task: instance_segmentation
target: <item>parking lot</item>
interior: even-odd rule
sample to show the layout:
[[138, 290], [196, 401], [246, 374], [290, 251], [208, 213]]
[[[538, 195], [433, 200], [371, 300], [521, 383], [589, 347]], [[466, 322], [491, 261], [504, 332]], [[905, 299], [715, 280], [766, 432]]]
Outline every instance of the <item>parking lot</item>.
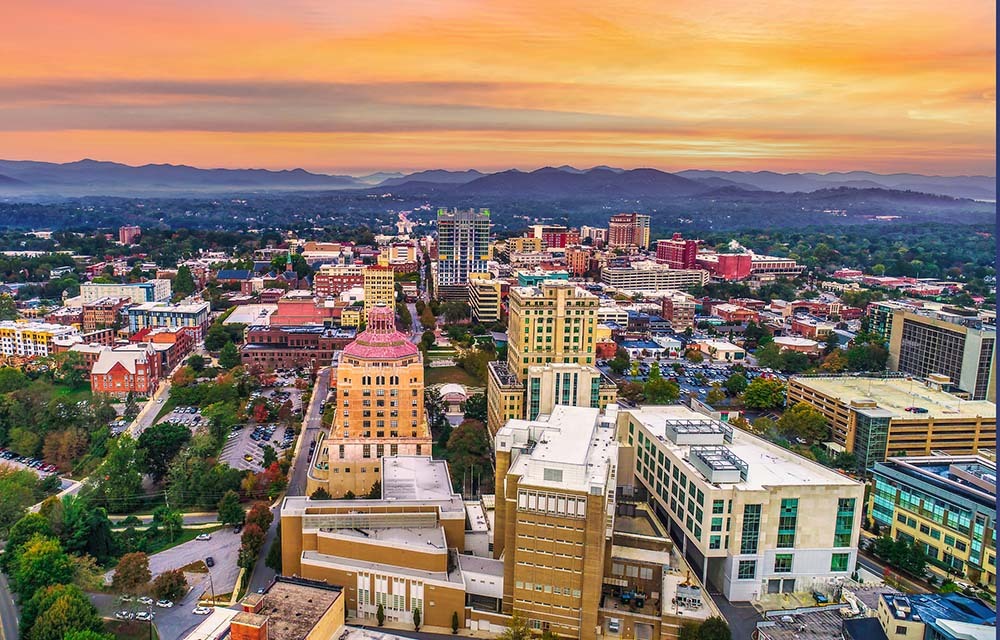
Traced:
[[45, 463], [43, 460], [18, 455], [14, 452], [9, 450], [4, 447], [0, 447], [0, 462], [19, 469], [26, 469], [36, 472], [41, 478], [59, 472], [55, 465]]
[[[680, 387], [682, 396], [694, 395], [703, 401], [714, 383], [722, 384], [735, 372], [732, 364], [703, 362], [695, 364], [683, 359], [663, 359], [658, 361], [661, 375], [665, 378], [676, 379]], [[657, 362], [653, 357], [634, 361], [638, 363], [637, 375], [633, 376], [631, 367], [624, 376], [614, 375], [603, 360], [597, 364], [599, 368], [616, 380], [626, 380], [642, 383], [647, 381], [653, 362]], [[786, 376], [774, 372], [768, 369], [759, 369], [744, 362], [744, 374], [748, 381], [763, 375], [785, 380]], [[675, 366], [679, 365], [679, 371]]]
[[159, 420], [159, 423], [170, 423], [188, 426], [192, 430], [201, 425], [203, 421], [200, 411], [197, 407], [189, 406], [174, 407], [174, 409]]
[[262, 470], [263, 451], [265, 446], [271, 446], [275, 453], [280, 456], [283, 451], [294, 447], [294, 431], [274, 423], [259, 425], [237, 425], [230, 434], [222, 450], [221, 461], [233, 468], [251, 470], [256, 472]]

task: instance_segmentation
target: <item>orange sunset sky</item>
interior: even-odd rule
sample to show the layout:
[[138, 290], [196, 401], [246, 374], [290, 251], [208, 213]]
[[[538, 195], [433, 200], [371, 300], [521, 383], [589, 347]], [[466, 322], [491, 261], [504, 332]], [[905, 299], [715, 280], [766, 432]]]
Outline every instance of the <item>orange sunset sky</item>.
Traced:
[[551, 165], [737, 169], [914, 171], [941, 174], [995, 174], [995, 3], [984, 0], [829, 1], [783, 0], [488, 1], [484, 0], [36, 0], [4, 3], [0, 25], [0, 158], [70, 161], [86, 157], [130, 163], [167, 162], [201, 166], [292, 168], [353, 173], [431, 168], [528, 169]]

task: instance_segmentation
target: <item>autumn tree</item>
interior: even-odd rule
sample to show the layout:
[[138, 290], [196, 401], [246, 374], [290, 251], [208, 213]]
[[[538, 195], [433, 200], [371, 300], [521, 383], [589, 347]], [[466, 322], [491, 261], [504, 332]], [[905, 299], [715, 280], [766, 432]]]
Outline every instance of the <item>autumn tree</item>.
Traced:
[[112, 587], [118, 592], [131, 594], [136, 593], [147, 585], [151, 578], [148, 556], [141, 552], [133, 552], [122, 556], [114, 572], [112, 579]]
[[175, 600], [183, 597], [187, 587], [187, 581], [183, 571], [179, 569], [175, 569], [164, 572], [157, 576], [152, 585], [152, 589], [153, 593], [157, 598], [167, 600]]
[[64, 551], [57, 540], [36, 534], [19, 550], [13, 562], [12, 586], [22, 602], [29, 599], [37, 590], [56, 584], [69, 584], [73, 577], [73, 566], [68, 556]]

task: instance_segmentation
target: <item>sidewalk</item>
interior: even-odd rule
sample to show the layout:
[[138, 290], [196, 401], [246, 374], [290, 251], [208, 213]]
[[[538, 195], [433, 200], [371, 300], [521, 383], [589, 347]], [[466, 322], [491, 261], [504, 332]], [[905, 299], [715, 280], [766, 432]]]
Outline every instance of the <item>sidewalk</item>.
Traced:
[[457, 634], [453, 634], [451, 628], [422, 625], [419, 631], [414, 630], [412, 623], [394, 622], [387, 619], [380, 628], [375, 620], [349, 617], [345, 620], [345, 625], [361, 628], [375, 632], [403, 635], [414, 637], [439, 636], [458, 637], [495, 638], [499, 636], [483, 631], [475, 631], [465, 628], [460, 628]]

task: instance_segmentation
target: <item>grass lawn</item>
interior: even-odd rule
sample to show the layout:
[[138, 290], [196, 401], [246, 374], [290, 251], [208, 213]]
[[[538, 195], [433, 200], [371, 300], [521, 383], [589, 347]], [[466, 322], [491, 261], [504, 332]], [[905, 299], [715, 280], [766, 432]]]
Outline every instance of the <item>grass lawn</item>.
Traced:
[[92, 394], [90, 386], [85, 384], [77, 387], [73, 387], [57, 383], [53, 385], [55, 398], [75, 402], [86, 400], [92, 399]]
[[[154, 625], [147, 622], [137, 621], [123, 621], [111, 619], [105, 621], [105, 629], [119, 640], [147, 640], [150, 638], [158, 639], [159, 637]], [[152, 636], [150, 633], [150, 627], [152, 627]]]
[[469, 387], [484, 387], [485, 383], [479, 380], [470, 374], [464, 369], [457, 366], [450, 367], [425, 367], [425, 386], [448, 383], [457, 383]]
[[195, 529], [183, 529], [181, 533], [172, 542], [169, 538], [159, 536], [151, 541], [146, 551], [148, 555], [154, 554], [195, 539], [196, 536], [205, 533], [212, 533], [223, 528], [222, 524], [217, 526]]
[[154, 420], [154, 424], [160, 420], [163, 417], [170, 413], [178, 404], [171, 394], [164, 402], [156, 416]]

